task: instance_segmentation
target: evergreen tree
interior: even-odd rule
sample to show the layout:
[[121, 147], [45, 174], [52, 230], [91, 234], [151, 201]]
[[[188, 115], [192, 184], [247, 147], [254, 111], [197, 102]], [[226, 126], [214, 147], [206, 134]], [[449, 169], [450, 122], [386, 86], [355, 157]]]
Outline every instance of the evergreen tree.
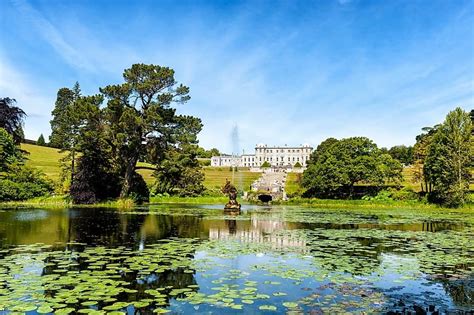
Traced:
[[83, 113], [78, 109], [76, 102], [81, 98], [81, 90], [78, 82], [77, 81], [72, 89], [66, 88], [62, 88], [58, 90], [55, 106], [52, 112], [53, 119], [50, 122], [52, 132], [50, 138], [50, 146], [58, 148], [67, 153], [65, 157], [61, 160], [63, 170], [62, 174], [63, 182], [69, 173], [71, 186], [73, 184], [75, 172], [77, 144], [79, 140], [79, 130], [83, 117]]
[[18, 144], [24, 139], [23, 125], [23, 121], [26, 115], [24, 111], [20, 108], [15, 105], [17, 100], [6, 97], [7, 98], [0, 98], [0, 128], [2, 128], [12, 136], [15, 143]]
[[103, 94], [108, 100], [105, 110], [108, 127], [109, 139], [116, 159], [115, 164], [121, 167], [120, 173], [123, 178], [121, 196], [126, 197], [130, 195], [137, 163], [140, 158], [145, 158], [153, 164], [158, 164], [164, 157], [167, 146], [173, 142], [173, 135], [179, 122], [176, 118], [176, 110], [170, 106], [174, 103], [184, 103], [189, 100], [189, 87], [178, 85], [174, 78], [174, 69], [153, 65], [135, 64], [130, 68], [125, 70], [123, 75], [125, 83], [118, 85], [110, 85], [100, 89]]
[[36, 142], [37, 145], [42, 146], [46, 146], [46, 144], [43, 134], [41, 134]]

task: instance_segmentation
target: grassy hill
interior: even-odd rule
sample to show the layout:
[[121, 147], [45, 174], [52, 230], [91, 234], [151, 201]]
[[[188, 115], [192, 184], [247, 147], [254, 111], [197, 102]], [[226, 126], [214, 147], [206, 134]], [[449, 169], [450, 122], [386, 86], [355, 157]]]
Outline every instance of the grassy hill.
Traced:
[[29, 153], [27, 162], [26, 163], [27, 165], [38, 169], [45, 173], [49, 178], [56, 181], [59, 180], [60, 174], [60, 159], [66, 155], [65, 153], [62, 153], [57, 149], [29, 144], [21, 144], [21, 149]]
[[[29, 153], [26, 164], [32, 167], [37, 168], [45, 173], [47, 177], [55, 181], [59, 180], [61, 171], [60, 160], [66, 153], [62, 153], [57, 149], [29, 144], [22, 144], [21, 148]], [[225, 183], [227, 177], [230, 181], [232, 178], [232, 172], [227, 168], [217, 168], [205, 167], [204, 170], [205, 177], [204, 186], [209, 189], [220, 189]], [[260, 175], [260, 173], [253, 173], [246, 169], [239, 169], [235, 174], [235, 184], [238, 188], [247, 189], [253, 181], [257, 179]], [[140, 169], [138, 171], [149, 185], [153, 184], [154, 180], [152, 170]], [[139, 162], [138, 166], [152, 166], [146, 163]]]

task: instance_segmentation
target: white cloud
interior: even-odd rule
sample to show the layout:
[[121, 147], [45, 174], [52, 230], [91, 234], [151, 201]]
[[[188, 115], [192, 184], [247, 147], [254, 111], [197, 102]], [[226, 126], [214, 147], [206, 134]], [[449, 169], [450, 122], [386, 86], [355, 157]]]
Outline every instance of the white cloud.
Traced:
[[33, 84], [25, 74], [19, 72], [7, 62], [4, 58], [0, 56], [0, 67], [1, 71], [0, 80], [0, 97], [8, 97], [16, 99], [17, 105], [25, 111], [27, 115], [24, 128], [26, 138], [36, 140], [42, 132], [46, 138], [49, 133], [49, 127], [50, 113], [55, 100], [44, 95], [37, 85]]
[[13, 2], [16, 7], [24, 18], [28, 19], [32, 25], [34, 30], [39, 33], [42, 38], [51, 45], [60, 56], [69, 64], [77, 68], [92, 71], [94, 70], [93, 65], [84, 57], [83, 52], [76, 49], [69, 43], [66, 40], [54, 25], [47, 20], [39, 11], [35, 9], [25, 0], [14, 0]]

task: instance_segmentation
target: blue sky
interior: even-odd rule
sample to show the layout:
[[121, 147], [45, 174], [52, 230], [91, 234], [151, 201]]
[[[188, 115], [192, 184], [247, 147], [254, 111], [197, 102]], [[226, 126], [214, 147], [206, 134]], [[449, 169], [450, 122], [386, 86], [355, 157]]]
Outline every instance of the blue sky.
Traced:
[[239, 150], [252, 151], [256, 143], [275, 145], [310, 143], [315, 146], [328, 137], [368, 136], [380, 146], [412, 144], [422, 126], [430, 126], [442, 121], [447, 112], [459, 105], [467, 110], [474, 107], [474, 1], [449, 0], [441, 1], [335, 1], [251, 1], [247, 2], [215, 1], [117, 1], [107, 0], [62, 1], [0, 0], [0, 97], [13, 97], [28, 114], [25, 129], [27, 138], [36, 139], [41, 132], [48, 136], [50, 115], [59, 87], [72, 87], [78, 80], [84, 94], [98, 93], [98, 87], [122, 82], [122, 71], [134, 63], [152, 63], [175, 68], [177, 80], [190, 87], [192, 99], [187, 104], [178, 106], [179, 113], [196, 115], [203, 120], [204, 128], [200, 136], [200, 144], [206, 148], [216, 147], [227, 152], [232, 151], [231, 134], [235, 125], [239, 132]]

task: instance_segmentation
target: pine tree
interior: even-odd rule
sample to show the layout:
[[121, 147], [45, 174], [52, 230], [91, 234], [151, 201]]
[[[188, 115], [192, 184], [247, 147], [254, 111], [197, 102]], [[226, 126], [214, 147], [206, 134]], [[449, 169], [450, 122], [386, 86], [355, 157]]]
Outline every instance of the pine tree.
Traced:
[[41, 134], [38, 139], [36, 143], [37, 145], [42, 146], [46, 146], [46, 144], [43, 134]]

